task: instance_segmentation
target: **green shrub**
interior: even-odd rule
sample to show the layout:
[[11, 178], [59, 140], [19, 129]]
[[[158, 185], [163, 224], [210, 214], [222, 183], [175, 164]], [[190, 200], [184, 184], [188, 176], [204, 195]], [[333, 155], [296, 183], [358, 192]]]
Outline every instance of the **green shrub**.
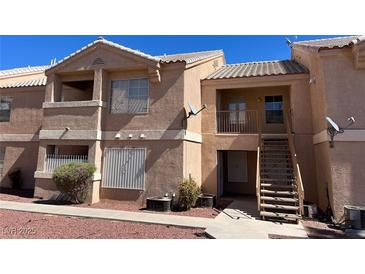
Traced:
[[53, 179], [59, 191], [67, 195], [71, 198], [73, 202], [77, 203], [81, 203], [86, 200], [90, 184], [90, 180], [92, 177], [96, 169], [92, 164], [88, 163], [78, 163], [74, 162], [68, 164], [62, 165], [56, 168], [53, 174]]
[[195, 181], [196, 180], [190, 179], [184, 179], [179, 185], [179, 201], [178, 199], [179, 206], [181, 210], [188, 210], [192, 208], [195, 204], [201, 191], [200, 188]]
[[17, 168], [17, 169], [12, 170], [8, 175], [10, 179], [12, 188], [15, 189], [21, 189], [23, 184], [23, 182], [21, 174], [21, 170]]

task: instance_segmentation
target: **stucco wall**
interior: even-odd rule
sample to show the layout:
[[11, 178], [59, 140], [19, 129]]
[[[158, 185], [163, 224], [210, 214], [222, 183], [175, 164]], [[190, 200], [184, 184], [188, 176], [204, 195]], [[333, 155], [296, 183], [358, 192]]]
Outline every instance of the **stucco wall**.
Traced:
[[8, 173], [17, 168], [20, 168], [23, 181], [23, 189], [34, 189], [34, 171], [36, 170], [38, 153], [38, 142], [0, 142], [0, 146], [6, 147], [5, 153], [3, 175], [0, 179], [0, 187], [11, 187], [11, 183], [9, 178]]
[[98, 127], [98, 115], [99, 107], [89, 106], [91, 107], [76, 107], [54, 108], [48, 108], [44, 109], [44, 116], [42, 125], [42, 129], [49, 130], [64, 130], [66, 126], [71, 129], [80, 130], [96, 130]]
[[262, 133], [286, 133], [286, 120], [284, 116], [284, 124], [267, 124], [265, 116], [265, 96], [274, 96], [278, 95], [283, 97], [283, 101], [284, 111], [285, 114], [289, 113], [290, 107], [290, 101], [289, 94], [290, 86], [275, 86], [273, 87], [261, 87], [253, 88], [231, 89], [225, 89], [219, 90], [219, 97], [217, 103], [221, 106], [216, 110], [228, 110], [228, 104], [232, 98], [237, 97], [242, 97], [246, 104], [246, 110], [250, 111], [252, 110], [256, 111], [256, 115], [257, 123], [261, 125]]
[[[184, 82], [183, 67], [180, 63], [179, 65], [162, 66], [161, 71], [161, 82], [159, 83], [149, 82], [149, 112], [145, 114], [113, 114], [109, 113], [109, 107], [102, 110], [102, 129], [107, 131], [130, 130], [144, 129], [145, 130], [168, 129], [181, 129], [184, 116], [183, 102], [184, 94]], [[143, 78], [147, 77], [146, 71], [136, 71], [131, 73], [113, 73], [108, 76], [110, 80], [126, 79], [131, 78]], [[105, 100], [109, 106], [110, 100], [110, 81], [107, 87], [103, 92], [106, 96]]]
[[[292, 54], [296, 60], [306, 65], [310, 71], [310, 77], [315, 80], [310, 86], [311, 103], [312, 107], [313, 128], [314, 134], [325, 131], [327, 127], [325, 117], [329, 116], [333, 119], [341, 126], [347, 125], [347, 118], [351, 116], [355, 116], [356, 122], [350, 129], [364, 129], [365, 125], [365, 121], [361, 118], [365, 116], [365, 108], [363, 107], [365, 84], [365, 70], [355, 68], [354, 59], [351, 49], [347, 48], [341, 49], [325, 50], [318, 52], [298, 48], [294, 48]], [[316, 173], [318, 184], [318, 204], [322, 209], [326, 209], [328, 202], [326, 192], [327, 186], [329, 191], [331, 206], [337, 220], [343, 215], [343, 204], [363, 204], [363, 198], [361, 201], [360, 197], [365, 195], [364, 189], [361, 183], [364, 177], [362, 170], [358, 163], [363, 162], [363, 149], [365, 142], [359, 140], [354, 142], [335, 142], [335, 148], [330, 148], [327, 141], [315, 145], [315, 155]]]
[[33, 88], [22, 88], [0, 89], [0, 96], [8, 96], [12, 98], [10, 122], [0, 122], [0, 146], [5, 147], [5, 152], [3, 176], [0, 180], [0, 187], [10, 187], [11, 185], [8, 176], [8, 172], [16, 168], [20, 168], [23, 181], [23, 188], [31, 190], [34, 186], [34, 172], [37, 165], [38, 145], [37, 141], [42, 119], [42, 102], [44, 99], [44, 87], [37, 87]]
[[[201, 80], [203, 79], [213, 72], [218, 69], [225, 64], [224, 56], [221, 56], [192, 67], [188, 68], [184, 73], [184, 105], [187, 115], [190, 110], [188, 105], [189, 103], [198, 110], [202, 107], [201, 85]], [[191, 116], [187, 121], [187, 129], [191, 131], [197, 132], [201, 133], [201, 113], [196, 116]]]
[[12, 98], [10, 121], [8, 122], [0, 122], [0, 134], [35, 134], [39, 131], [41, 124], [43, 112], [42, 107], [42, 103], [44, 99], [44, 87], [39, 87], [35, 88], [26, 88], [4, 89], [0, 89], [0, 97], [4, 96], [8, 96]]
[[343, 209], [344, 205], [348, 205], [365, 206], [365, 185], [364, 181], [365, 175], [364, 163], [365, 147], [365, 142], [336, 142], [334, 148], [329, 149], [329, 156], [331, 173], [332, 179], [333, 209], [336, 215], [335, 215], [337, 219], [341, 217], [343, 213]]
[[[222, 103], [224, 108], [225, 101], [224, 96], [233, 96], [240, 95], [245, 98], [247, 105], [247, 109], [257, 109], [261, 117], [260, 122], [264, 120], [264, 109], [263, 104], [265, 95], [278, 95], [282, 94], [284, 97], [285, 111], [291, 115], [292, 121], [292, 125], [295, 135], [295, 143], [296, 151], [300, 167], [305, 191], [305, 199], [312, 202], [317, 202], [317, 190], [314, 157], [314, 150], [312, 140], [313, 135], [311, 109], [309, 89], [309, 76], [305, 75], [293, 75], [269, 77], [258, 77], [243, 79], [232, 79], [217, 81], [208, 80], [203, 81], [202, 94], [202, 103], [208, 104], [207, 110], [202, 113], [202, 131], [203, 135], [202, 154], [202, 185], [211, 191], [216, 194], [217, 174], [217, 150], [246, 150], [253, 151], [257, 150], [258, 140], [258, 134], [216, 134], [216, 111], [218, 103]], [[285, 133], [287, 129], [283, 126], [275, 129], [263, 126], [263, 133]]]
[[184, 178], [189, 178], [189, 174], [199, 185], [201, 185], [202, 169], [202, 145], [199, 143], [197, 143], [186, 141], [183, 142], [184, 148], [184, 161], [183, 165], [184, 169], [183, 175], [184, 173]]
[[102, 148], [111, 147], [130, 147], [147, 148], [145, 171], [145, 191], [118, 189], [109, 189], [101, 187], [100, 194], [100, 198], [103, 199], [129, 200], [143, 203], [147, 197], [154, 196], [162, 196], [166, 193], [177, 193], [177, 186], [179, 182], [183, 177], [183, 152], [184, 146], [182, 141], [135, 141], [131, 142], [127, 141], [107, 141], [102, 143]]

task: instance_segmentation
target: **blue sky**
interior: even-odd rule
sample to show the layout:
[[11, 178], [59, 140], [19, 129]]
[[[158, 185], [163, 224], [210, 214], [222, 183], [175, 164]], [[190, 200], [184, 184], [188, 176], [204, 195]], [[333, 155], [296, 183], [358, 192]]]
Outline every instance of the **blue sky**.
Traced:
[[[227, 63], [237, 63], [251, 61], [286, 59], [290, 58], [290, 50], [285, 41], [286, 36], [293, 41], [297, 41], [313, 39], [325, 38], [334, 36], [315, 35], [311, 36], [305, 35], [301, 36], [285, 35], [262, 35], [252, 36], [246, 35], [238, 36], [206, 36], [200, 35], [192, 36], [137, 36], [123, 35], [119, 36], [111, 35], [104, 36], [104, 38], [131, 48], [139, 50], [152, 55], [157, 55], [198, 51], [218, 49], [224, 50]], [[45, 65], [50, 63], [51, 59], [55, 58], [59, 60], [96, 39], [100, 35], [89, 36], [71, 35], [65, 36], [61, 35], [53, 36], [0, 36], [0, 69], [6, 69], [26, 66], [31, 65]]]

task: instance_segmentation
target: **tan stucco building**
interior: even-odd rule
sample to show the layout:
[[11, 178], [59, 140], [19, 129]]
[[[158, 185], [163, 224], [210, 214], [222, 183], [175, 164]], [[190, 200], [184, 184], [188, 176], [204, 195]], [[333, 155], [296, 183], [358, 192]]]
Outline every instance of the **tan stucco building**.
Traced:
[[[94, 175], [90, 202], [96, 202], [100, 199], [130, 200], [143, 203], [147, 197], [175, 193], [182, 178], [193, 177], [202, 187], [203, 191], [217, 195], [256, 195], [259, 209], [264, 217], [278, 217], [300, 215], [304, 201], [314, 203], [324, 210], [330, 205], [337, 220], [342, 216], [344, 204], [365, 206], [365, 172], [362, 166], [365, 159], [365, 107], [365, 48], [364, 36], [297, 42], [291, 45], [292, 60], [244, 63], [231, 65], [225, 63], [223, 50], [159, 56], [152, 56], [114, 43], [101, 38], [51, 66], [31, 67], [0, 71], [0, 187], [11, 187], [7, 174], [13, 169], [20, 168], [24, 179], [24, 188], [34, 189], [34, 196], [46, 199], [56, 198], [59, 194], [52, 180], [52, 172], [57, 165], [72, 161], [90, 161], [98, 169]], [[357, 121], [342, 134], [335, 136], [333, 149], [329, 143], [327, 115], [343, 126], [347, 124], [347, 118], [353, 116]], [[197, 114], [188, 115], [192, 108], [198, 110], [206, 103], [207, 107]]]

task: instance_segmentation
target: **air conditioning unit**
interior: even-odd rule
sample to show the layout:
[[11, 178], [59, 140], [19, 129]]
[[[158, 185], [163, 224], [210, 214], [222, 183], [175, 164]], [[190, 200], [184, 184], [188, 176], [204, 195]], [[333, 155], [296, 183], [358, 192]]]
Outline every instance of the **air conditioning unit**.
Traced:
[[308, 218], [317, 218], [318, 213], [317, 208], [318, 207], [314, 204], [304, 204], [303, 209], [304, 207], [304, 216]]
[[345, 217], [346, 222], [351, 225], [352, 228], [357, 229], [365, 229], [365, 207], [345, 205], [344, 207]]

